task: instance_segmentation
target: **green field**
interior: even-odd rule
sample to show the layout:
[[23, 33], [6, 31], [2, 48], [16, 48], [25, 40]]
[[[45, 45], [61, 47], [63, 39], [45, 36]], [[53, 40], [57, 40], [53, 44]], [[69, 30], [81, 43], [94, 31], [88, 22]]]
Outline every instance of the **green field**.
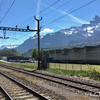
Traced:
[[49, 63], [49, 67], [51, 68], [55, 68], [67, 70], [88, 70], [88, 65], [86, 64], [68, 64], [56, 63]]
[[[55, 69], [63, 69], [63, 70], [89, 70], [89, 65], [88, 64], [68, 64], [67, 62], [65, 65], [64, 63], [49, 63], [49, 68], [53, 68], [54, 69], [55, 68]], [[21, 66], [25, 66], [30, 68], [33, 68], [36, 67], [37, 68], [38, 67], [38, 63], [9, 63], [9, 64], [11, 64], [11, 65], [16, 65], [21, 67]], [[100, 65], [91, 65], [91, 66], [97, 66], [98, 68], [100, 68]], [[7, 63], [8, 64], [8, 63]]]
[[[88, 70], [88, 65], [86, 64], [69, 64], [55, 63], [49, 63], [49, 68], [53, 68], [54, 70], [54, 68], [58, 69], [69, 70]], [[38, 63], [11, 63], [13, 64], [22, 65], [33, 66], [37, 67], [38, 65]]]
[[[45, 68], [40, 69], [42, 70], [58, 74], [67, 75], [74, 76], [83, 77], [87, 77], [94, 80], [100, 81], [100, 65], [89, 65], [85, 64], [87, 65], [81, 64], [69, 64], [55, 63], [49, 63], [49, 68], [43, 69]], [[3, 63], [9, 65], [15, 66], [22, 67], [28, 70], [36, 70], [38, 67], [37, 68], [38, 64], [39, 63], [8, 63], [0, 62], [1, 63]]]

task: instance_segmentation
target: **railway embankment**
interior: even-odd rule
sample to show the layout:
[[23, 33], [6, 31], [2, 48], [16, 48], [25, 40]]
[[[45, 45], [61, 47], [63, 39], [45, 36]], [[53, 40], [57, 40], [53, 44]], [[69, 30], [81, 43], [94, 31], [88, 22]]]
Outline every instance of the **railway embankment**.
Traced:
[[[80, 98], [79, 100], [83, 99], [83, 98], [88, 100], [92, 100], [92, 99], [94, 100], [94, 98], [97, 99], [99, 99], [99, 95], [97, 96], [95, 95], [94, 97], [91, 91], [83, 91], [75, 88], [75, 87], [71, 87], [71, 85], [76, 85], [75, 84], [73, 84], [73, 82], [68, 85], [68, 83], [69, 82], [64, 82], [67, 83], [67, 85], [60, 84], [53, 81], [53, 82], [49, 80], [46, 80], [42, 78], [36, 77], [38, 76], [33, 76], [23, 73], [21, 73], [22, 69], [24, 72], [25, 70], [25, 69], [23, 70], [23, 68], [19, 69], [19, 67], [17, 67], [20, 71], [18, 72], [11, 69], [4, 68], [0, 68], [5, 70], [5, 72], [6, 72], [11, 75], [12, 75], [12, 77], [20, 79], [20, 81], [24, 80], [25, 81], [29, 81], [25, 84], [27, 84], [27, 86], [32, 86], [30, 87], [34, 86], [30, 84], [36, 83], [34, 84], [37, 85], [41, 86], [41, 88], [45, 87], [44, 88], [49, 90], [50, 91], [52, 91], [48, 93], [50, 97], [51, 95], [51, 97], [54, 96], [59, 100], [60, 98], [60, 97], [71, 98], [71, 100], [73, 100], [77, 98], [77, 99]], [[76, 77], [77, 76], [72, 77], [74, 76], [65, 75], [57, 74], [41, 70], [30, 71], [26, 70], [26, 71], [31, 74], [33, 74], [34, 72], [35, 75], [40, 73], [40, 75], [41, 77], [44, 73], [45, 79], [49, 75], [50, 75], [54, 76], [50, 79], [53, 79], [53, 77], [57, 77], [64, 78], [68, 80], [70, 80], [89, 84], [96, 85], [98, 84], [98, 87], [100, 83], [95, 81], [93, 81], [88, 78]], [[83, 87], [84, 90], [85, 88], [87, 89], [91, 88], [89, 89], [93, 89], [93, 87]], [[77, 87], [77, 84], [79, 85], [78, 86], [82, 88], [83, 85], [82, 85], [78, 83], [76, 84]], [[44, 92], [46, 93], [43, 88], [42, 92], [43, 94]], [[99, 90], [96, 90], [96, 92], [99, 92]], [[9, 67], [13, 68], [12, 66]], [[54, 80], [57, 81], [57, 79]], [[64, 100], [63, 98], [62, 100]], [[95, 91], [94, 92], [95, 94]], [[54, 95], [55, 94], [57, 95]]]

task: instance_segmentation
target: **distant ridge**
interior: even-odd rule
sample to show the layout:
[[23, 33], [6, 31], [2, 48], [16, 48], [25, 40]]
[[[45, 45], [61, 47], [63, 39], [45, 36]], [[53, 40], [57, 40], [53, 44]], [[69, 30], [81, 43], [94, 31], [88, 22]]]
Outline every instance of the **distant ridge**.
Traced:
[[0, 46], [0, 50], [5, 49], [9, 49], [7, 50], [11, 49], [14, 49], [18, 47], [20, 45], [17, 44], [15, 45], [4, 45]]

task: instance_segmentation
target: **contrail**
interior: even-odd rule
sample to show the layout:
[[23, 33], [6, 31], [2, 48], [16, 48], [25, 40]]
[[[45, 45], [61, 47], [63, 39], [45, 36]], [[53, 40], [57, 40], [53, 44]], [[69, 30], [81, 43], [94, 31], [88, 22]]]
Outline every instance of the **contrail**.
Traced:
[[[36, 14], [37, 12], [38, 14], [40, 10], [40, 8], [41, 0], [38, 0], [37, 5], [37, 9]], [[39, 18], [39, 14], [37, 16], [37, 18]]]
[[56, 25], [61, 28], [65, 29], [66, 28], [58, 24], [54, 23]]
[[[36, 14], [39, 13], [40, 8], [41, 0], [38, 0], [37, 5]], [[35, 23], [35, 29], [37, 29], [37, 20]], [[38, 20], [39, 18], [39, 14], [35, 17], [37, 17]], [[35, 31], [35, 33], [33, 35], [37, 33]]]
[[[78, 18], [70, 14], [69, 15], [74, 21], [82, 24], [87, 23], [86, 21]], [[62, 14], [69, 14], [64, 11], [62, 11], [53, 7], [50, 7], [50, 8], [55, 10], [56, 11], [60, 12]], [[42, 5], [48, 6], [48, 5], [41, 2]]]
[[[70, 14], [68, 15], [75, 21], [82, 24], [87, 23], [86, 21], [78, 18]], [[69, 14], [64, 11], [58, 10], [57, 10], [55, 10], [62, 13], [60, 14]]]

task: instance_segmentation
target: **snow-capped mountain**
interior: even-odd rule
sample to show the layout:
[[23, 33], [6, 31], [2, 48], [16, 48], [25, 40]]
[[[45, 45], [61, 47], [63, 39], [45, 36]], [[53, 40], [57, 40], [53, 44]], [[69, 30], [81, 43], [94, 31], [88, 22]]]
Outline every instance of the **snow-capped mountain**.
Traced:
[[14, 49], [18, 47], [20, 45], [17, 44], [15, 45], [4, 45], [0, 46], [0, 50], [5, 49]]
[[88, 23], [81, 25], [83, 26], [77, 27], [73, 26], [68, 29], [64, 29], [60, 31], [63, 35], [64, 32], [64, 34], [69, 35], [81, 34], [87, 38], [87, 37], [96, 35], [96, 34], [100, 32], [100, 17], [96, 15], [94, 19], [93, 19]]
[[[29, 39], [37, 39], [38, 38], [38, 34], [36, 33], [32, 35]], [[41, 40], [43, 37], [43, 35], [40, 35]]]
[[[96, 38], [98, 38], [97, 41], [99, 40], [100, 28], [100, 17], [96, 15], [89, 23], [84, 24], [81, 26], [73, 26], [67, 29], [63, 29], [54, 33], [48, 34], [44, 36], [41, 36], [41, 43], [40, 41], [41, 47], [49, 47], [56, 46], [65, 45], [69, 45], [79, 43], [87, 42], [91, 41], [92, 42], [96, 40]], [[35, 48], [39, 45], [38, 44], [37, 34], [35, 34], [32, 36], [22, 44], [16, 48], [17, 51], [21, 53], [28, 51], [30, 49]], [[99, 37], [96, 37], [97, 36]]]
[[[29, 50], [30, 49], [32, 49], [34, 45], [38, 42], [38, 34], [36, 33], [34, 34], [30, 37], [30, 38], [25, 41], [24, 42], [23, 44], [19, 45], [16, 49], [18, 52], [23, 53]], [[42, 37], [44, 36], [40, 35], [40, 39], [44, 38]]]

